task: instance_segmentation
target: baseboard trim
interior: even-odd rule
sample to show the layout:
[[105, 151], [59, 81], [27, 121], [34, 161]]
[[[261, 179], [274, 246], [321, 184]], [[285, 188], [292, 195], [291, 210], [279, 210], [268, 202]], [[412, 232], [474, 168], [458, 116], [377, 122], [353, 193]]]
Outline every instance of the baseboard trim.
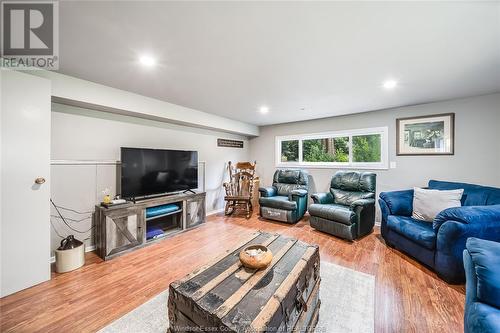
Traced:
[[[95, 250], [96, 249], [95, 245], [90, 245], [92, 246], [86, 246], [85, 248], [85, 252], [91, 252]], [[50, 259], [50, 264], [55, 263], [55, 256], [52, 256]]]
[[208, 212], [207, 211], [207, 216], [214, 215], [219, 213], [224, 212], [224, 208], [222, 208], [220, 209], [215, 210]]

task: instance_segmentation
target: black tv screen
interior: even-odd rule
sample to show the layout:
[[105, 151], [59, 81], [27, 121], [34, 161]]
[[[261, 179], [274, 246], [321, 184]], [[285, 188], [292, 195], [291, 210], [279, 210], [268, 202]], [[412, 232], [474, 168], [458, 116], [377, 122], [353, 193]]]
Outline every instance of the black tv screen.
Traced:
[[154, 149], [132, 148], [127, 148], [121, 147], [121, 194], [123, 198], [134, 198], [180, 191], [194, 189], [198, 188], [198, 155], [196, 151], [171, 150]]

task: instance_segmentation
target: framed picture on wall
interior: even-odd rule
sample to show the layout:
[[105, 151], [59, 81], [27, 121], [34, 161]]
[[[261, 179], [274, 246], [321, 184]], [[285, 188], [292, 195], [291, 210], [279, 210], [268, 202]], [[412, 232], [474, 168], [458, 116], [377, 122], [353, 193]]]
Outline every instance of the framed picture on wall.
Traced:
[[397, 155], [454, 155], [454, 113], [433, 115], [404, 118], [398, 118], [396, 121], [396, 135]]

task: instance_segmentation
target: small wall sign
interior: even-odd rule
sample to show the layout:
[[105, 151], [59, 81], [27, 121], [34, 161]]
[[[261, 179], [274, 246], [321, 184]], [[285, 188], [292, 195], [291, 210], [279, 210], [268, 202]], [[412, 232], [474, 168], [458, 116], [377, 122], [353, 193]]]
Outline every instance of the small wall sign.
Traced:
[[219, 138], [218, 140], [217, 138], [217, 146], [220, 147], [240, 148], [244, 148], [243, 147], [244, 142], [240, 140], [236, 140], [224, 139]]

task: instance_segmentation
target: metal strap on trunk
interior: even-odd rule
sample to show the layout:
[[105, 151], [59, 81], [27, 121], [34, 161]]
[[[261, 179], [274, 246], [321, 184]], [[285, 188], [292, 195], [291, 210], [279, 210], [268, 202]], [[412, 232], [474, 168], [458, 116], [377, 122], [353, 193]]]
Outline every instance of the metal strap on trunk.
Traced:
[[235, 305], [239, 303], [244, 296], [256, 285], [261, 281], [261, 280], [276, 264], [288, 251], [297, 241], [297, 239], [291, 239], [287, 241], [287, 242], [273, 258], [272, 262], [266, 269], [255, 272], [242, 286], [221, 305], [216, 309], [215, 314], [220, 318], [224, 317]]
[[307, 301], [307, 307], [315, 312], [309, 316], [312, 316], [308, 323], [306, 322], [308, 317], [308, 312], [304, 311], [299, 317], [294, 328], [293, 327], [293, 332], [304, 332], [303, 328], [306, 328], [306, 332], [313, 332], [317, 319], [318, 312], [320, 305], [320, 301], [316, 304], [313, 303], [314, 299], [317, 295], [319, 291], [320, 283], [320, 279], [318, 279]]
[[317, 250], [317, 248], [310, 245], [302, 257], [296, 264], [285, 280], [283, 282], [276, 291], [271, 299], [265, 305], [246, 331], [249, 332], [259, 332], [264, 331], [266, 326], [269, 322], [274, 314], [281, 305], [291, 287], [296, 284], [302, 272], [311, 258]]

